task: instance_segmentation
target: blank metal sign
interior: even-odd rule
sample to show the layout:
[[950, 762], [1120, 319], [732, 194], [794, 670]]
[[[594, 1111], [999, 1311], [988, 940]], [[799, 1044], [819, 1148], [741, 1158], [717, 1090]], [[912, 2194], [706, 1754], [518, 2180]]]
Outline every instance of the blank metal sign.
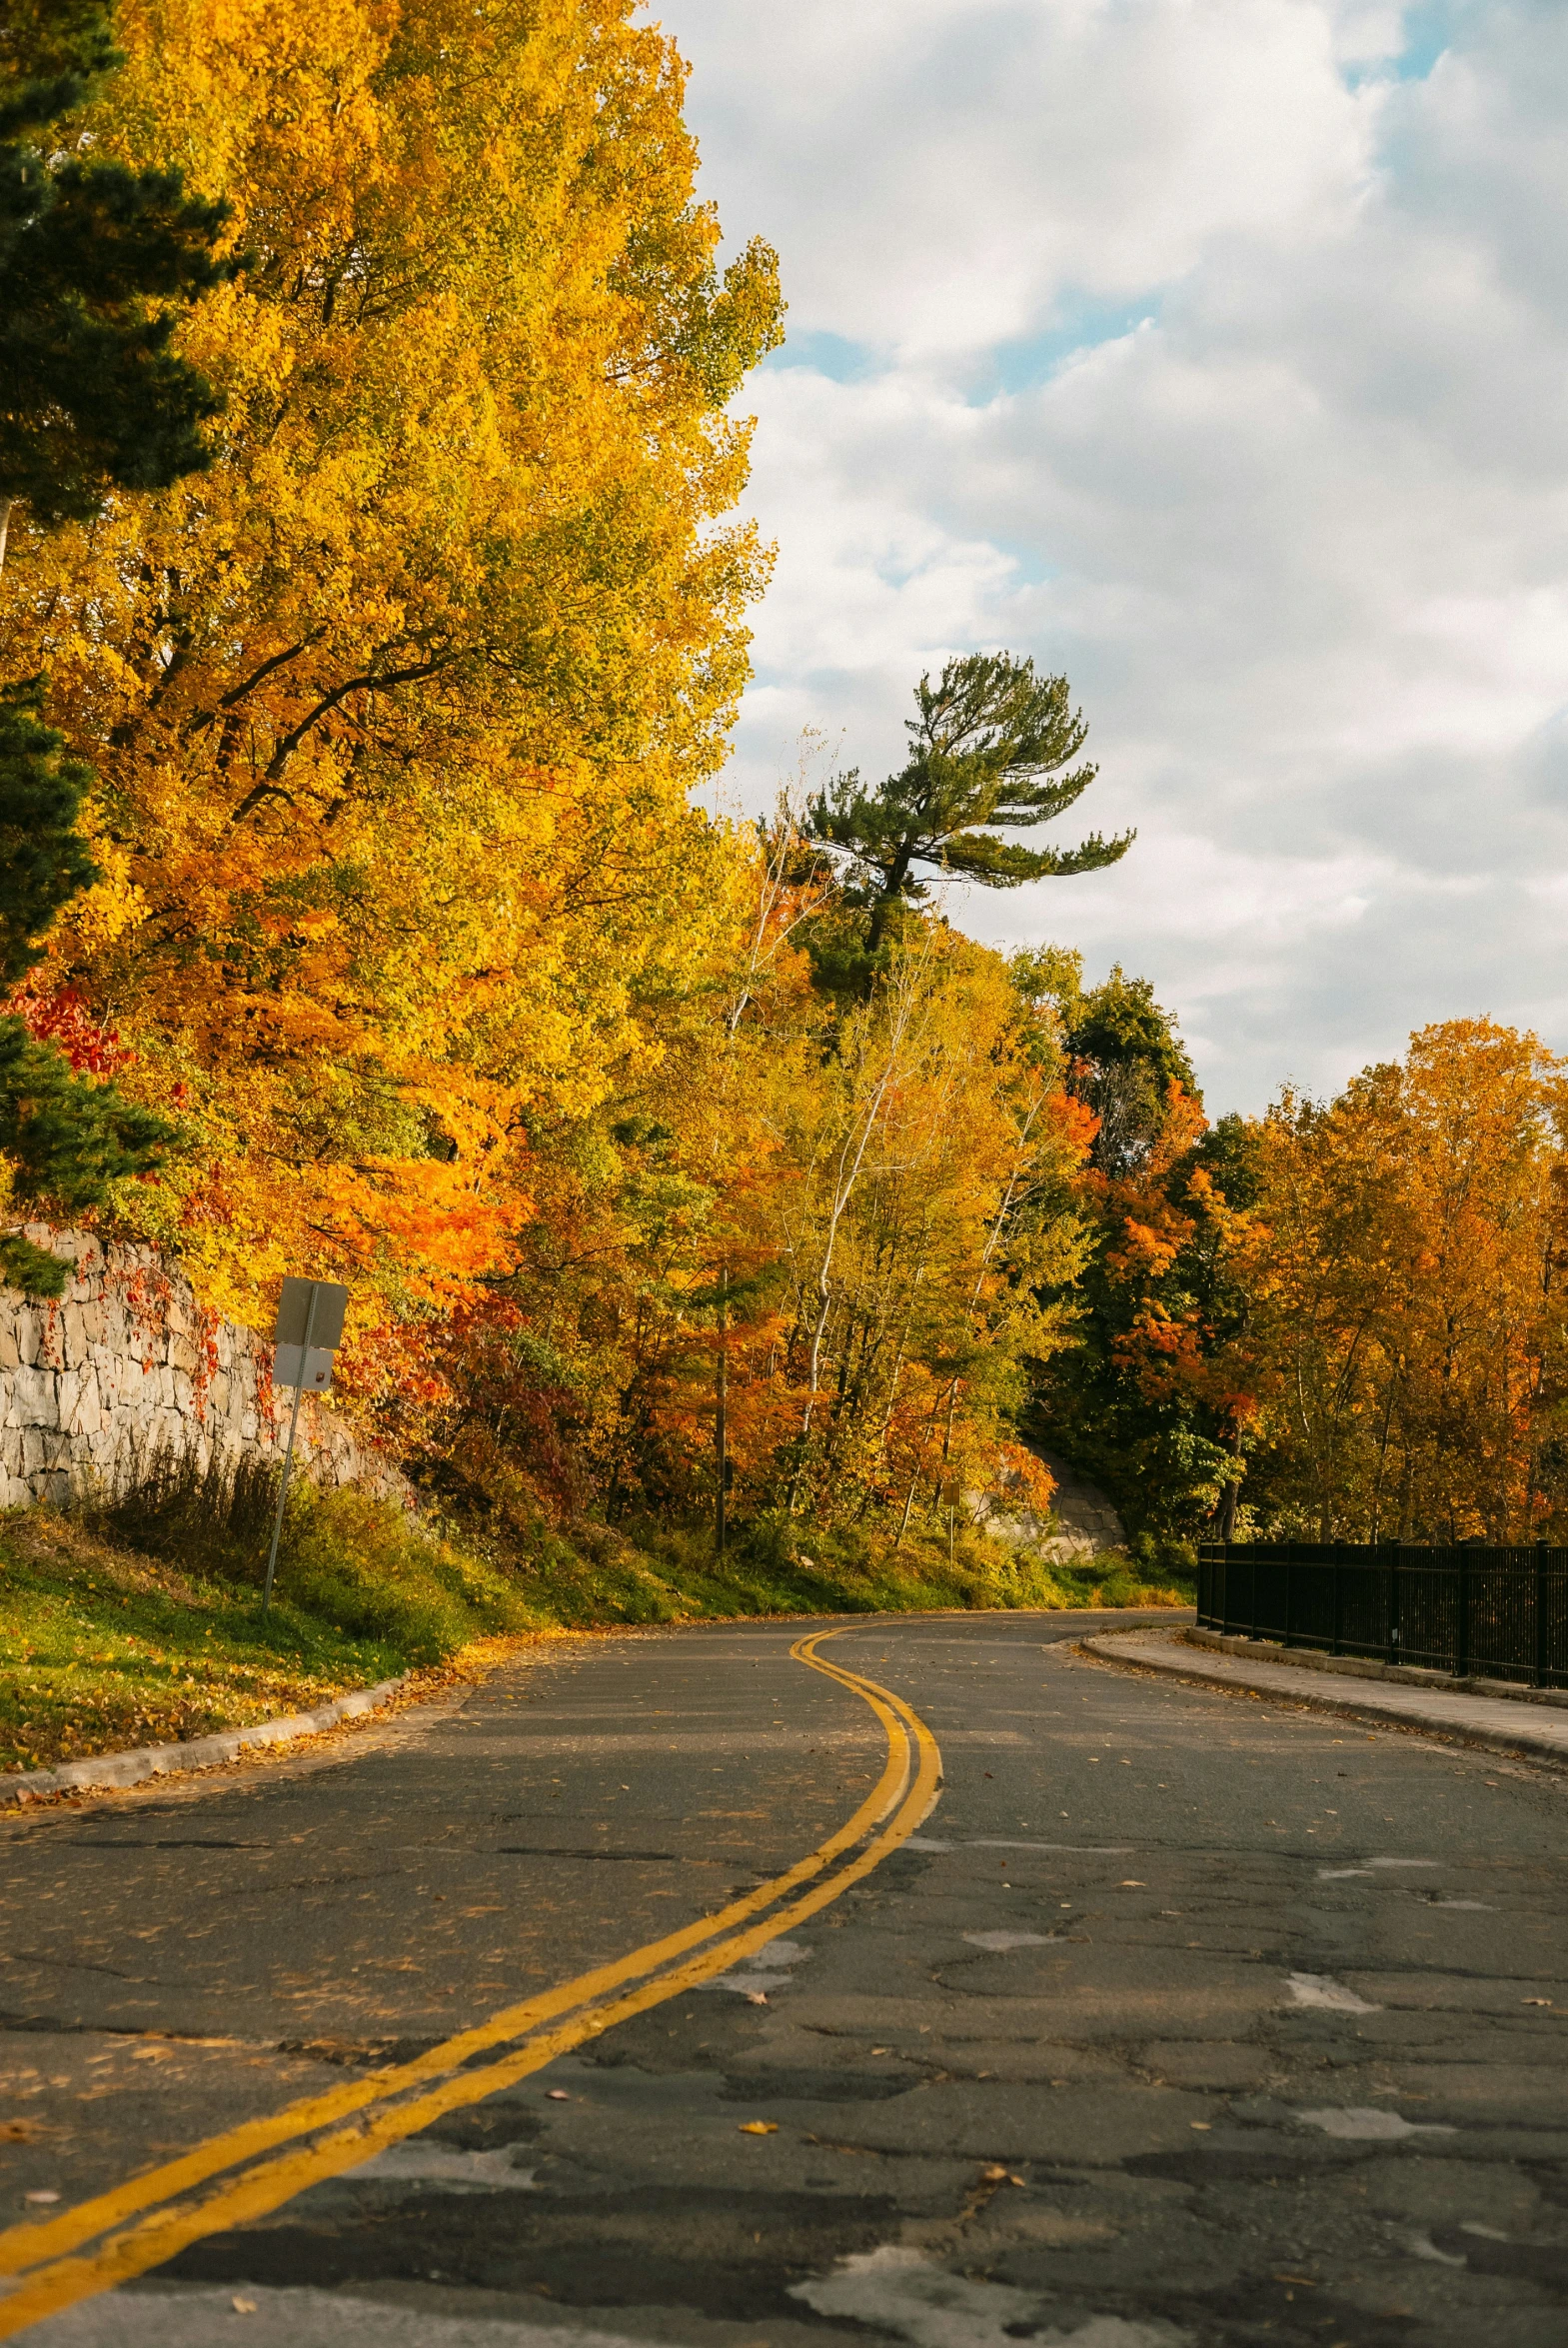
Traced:
[[304, 1347], [313, 1288], [316, 1301], [309, 1334], [312, 1353], [319, 1350], [334, 1351], [341, 1340], [349, 1292], [346, 1286], [329, 1282], [316, 1282], [289, 1275], [283, 1281], [274, 1335], [276, 1344]]

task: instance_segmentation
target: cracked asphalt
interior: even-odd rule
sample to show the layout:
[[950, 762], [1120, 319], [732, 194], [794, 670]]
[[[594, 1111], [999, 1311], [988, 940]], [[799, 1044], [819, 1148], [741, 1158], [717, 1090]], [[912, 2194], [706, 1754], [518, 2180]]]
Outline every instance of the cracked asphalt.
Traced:
[[[1072, 1640], [1116, 1617], [1004, 1615], [856, 1620], [826, 1651], [911, 1702], [941, 1743], [945, 1791], [920, 1833], [794, 1936], [241, 2229], [199, 2240], [150, 2276], [32, 2327], [39, 2348], [835, 2348], [880, 2339], [926, 2348], [1182, 2347], [1561, 2348], [1568, 2337], [1568, 1963], [1564, 1940], [1568, 1781], [1547, 1767], [1120, 1670], [1075, 1654]], [[883, 1763], [882, 1732], [857, 1697], [788, 1661], [795, 1623], [603, 1637], [541, 1651], [470, 1694], [307, 1759], [8, 1821], [0, 1829], [5, 1922], [0, 1984], [0, 2196], [13, 2223], [46, 2191], [69, 2203], [347, 2071], [428, 2046], [516, 1998], [667, 1932], [800, 1857], [865, 1797]]]

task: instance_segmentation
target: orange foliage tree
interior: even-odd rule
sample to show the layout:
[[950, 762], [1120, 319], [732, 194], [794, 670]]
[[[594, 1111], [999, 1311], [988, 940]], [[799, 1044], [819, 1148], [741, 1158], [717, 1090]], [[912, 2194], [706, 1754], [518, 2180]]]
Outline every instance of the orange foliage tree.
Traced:
[[1532, 1037], [1481, 1019], [1419, 1030], [1402, 1065], [1371, 1067], [1326, 1107], [1286, 1095], [1260, 1128], [1261, 1211], [1272, 1236], [1257, 1282], [1259, 1335], [1268, 1371], [1264, 1443], [1254, 1467], [1258, 1520], [1321, 1539], [1522, 1540], [1568, 1532], [1568, 1200], [1564, 1165], [1568, 1071]]

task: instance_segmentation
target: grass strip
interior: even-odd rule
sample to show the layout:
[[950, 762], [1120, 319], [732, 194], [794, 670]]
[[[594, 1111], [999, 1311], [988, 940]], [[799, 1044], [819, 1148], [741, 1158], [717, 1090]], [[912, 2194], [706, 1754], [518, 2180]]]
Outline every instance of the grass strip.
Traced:
[[580, 1525], [569, 1534], [542, 1532], [530, 1553], [495, 1556], [411, 1518], [402, 1507], [359, 1490], [320, 1491], [302, 1481], [291, 1500], [274, 1604], [263, 1616], [259, 1592], [271, 1482], [162, 1466], [115, 1500], [0, 1512], [0, 1770], [11, 1773], [147, 1744], [177, 1742], [311, 1708], [341, 1693], [413, 1672], [431, 1673], [533, 1632], [766, 1616], [952, 1609], [1186, 1604], [1191, 1594], [1178, 1585], [1149, 1585], [1129, 1560], [1112, 1555], [1075, 1570], [1005, 1546], [978, 1532], [914, 1534], [893, 1548], [848, 1531], [805, 1530], [778, 1519], [747, 1528], [722, 1559], [704, 1530], [656, 1525]]

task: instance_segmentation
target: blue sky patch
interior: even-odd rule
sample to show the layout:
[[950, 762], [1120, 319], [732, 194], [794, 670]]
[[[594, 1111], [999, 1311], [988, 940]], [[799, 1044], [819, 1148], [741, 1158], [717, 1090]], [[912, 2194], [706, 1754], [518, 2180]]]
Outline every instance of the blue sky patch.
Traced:
[[1446, 49], [1451, 46], [1463, 18], [1473, 13], [1472, 0], [1418, 0], [1404, 12], [1403, 46], [1396, 56], [1348, 69], [1345, 79], [1352, 89], [1377, 80], [1424, 81]]
[[763, 364], [770, 370], [806, 368], [835, 382], [848, 383], [861, 381], [883, 370], [888, 363], [869, 347], [827, 331], [787, 330], [784, 343], [766, 357]]
[[1086, 297], [1071, 301], [1054, 323], [1032, 336], [997, 345], [986, 357], [979, 378], [971, 387], [973, 396], [983, 399], [1030, 390], [1050, 379], [1074, 355], [1126, 337], [1144, 323], [1158, 318], [1158, 297], [1145, 293], [1132, 302], [1102, 303]]

